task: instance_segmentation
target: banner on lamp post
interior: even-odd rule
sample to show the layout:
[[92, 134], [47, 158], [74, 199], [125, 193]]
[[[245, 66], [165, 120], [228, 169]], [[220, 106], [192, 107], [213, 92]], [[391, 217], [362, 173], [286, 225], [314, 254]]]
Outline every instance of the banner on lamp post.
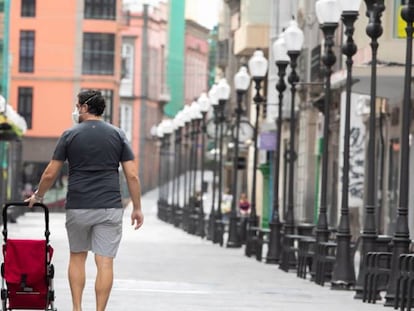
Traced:
[[276, 150], [276, 132], [272, 131], [273, 132], [264, 132], [260, 133], [259, 140], [259, 149], [263, 150], [272, 151]]

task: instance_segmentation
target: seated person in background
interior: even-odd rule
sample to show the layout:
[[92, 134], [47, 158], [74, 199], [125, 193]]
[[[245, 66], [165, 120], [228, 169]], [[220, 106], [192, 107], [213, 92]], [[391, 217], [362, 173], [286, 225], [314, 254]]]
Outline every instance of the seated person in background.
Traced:
[[241, 216], [247, 216], [250, 212], [250, 204], [247, 198], [247, 197], [246, 193], [241, 193], [239, 201], [239, 209]]

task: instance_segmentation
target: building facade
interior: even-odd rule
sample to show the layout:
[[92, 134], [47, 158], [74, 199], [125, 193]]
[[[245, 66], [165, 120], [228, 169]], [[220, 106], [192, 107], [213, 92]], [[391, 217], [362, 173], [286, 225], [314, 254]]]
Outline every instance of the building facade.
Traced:
[[[119, 84], [121, 73], [121, 38], [120, 34], [122, 23], [121, 0], [103, 1], [78, 0], [72, 1], [50, 1], [20, 0], [10, 2], [10, 39], [9, 52], [11, 59], [9, 63], [10, 77], [10, 102], [17, 112], [25, 118], [28, 129], [22, 143], [23, 175], [24, 182], [35, 186], [44, 167], [50, 159], [58, 138], [64, 130], [72, 125], [71, 114], [75, 106], [77, 93], [84, 89], [99, 89], [105, 98], [107, 106], [104, 117], [105, 121], [119, 125]], [[64, 179], [57, 180], [60, 187]]]

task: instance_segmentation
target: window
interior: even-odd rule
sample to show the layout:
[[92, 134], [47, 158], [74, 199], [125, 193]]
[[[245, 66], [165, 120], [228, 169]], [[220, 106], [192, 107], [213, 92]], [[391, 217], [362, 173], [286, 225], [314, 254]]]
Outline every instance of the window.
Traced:
[[131, 105], [127, 104], [121, 104], [120, 107], [120, 127], [125, 133], [126, 137], [130, 142], [132, 139], [132, 117], [133, 113]]
[[83, 44], [83, 59], [82, 72], [83, 74], [98, 75], [113, 75], [114, 71], [114, 58], [115, 42], [115, 38], [114, 34], [106, 33], [84, 33]]
[[84, 15], [85, 19], [98, 19], [115, 20], [116, 16], [116, 0], [85, 0], [84, 11]]
[[33, 31], [22, 30], [20, 33], [20, 41], [19, 64], [19, 72], [34, 72], [34, 54], [35, 36], [35, 32]]
[[32, 117], [33, 95], [33, 88], [31, 87], [19, 87], [18, 90], [18, 113], [25, 119], [27, 126], [28, 130], [32, 128]]
[[111, 123], [112, 123], [113, 105], [113, 91], [108, 89], [102, 89], [104, 90], [100, 90], [102, 94], [103, 98], [104, 96], [106, 106], [103, 117], [104, 121]]
[[122, 49], [122, 79], [128, 80], [132, 80], [133, 72], [133, 65], [134, 53], [133, 46], [130, 44], [123, 44]]
[[22, 0], [21, 3], [21, 17], [35, 17], [36, 15], [36, 0]]

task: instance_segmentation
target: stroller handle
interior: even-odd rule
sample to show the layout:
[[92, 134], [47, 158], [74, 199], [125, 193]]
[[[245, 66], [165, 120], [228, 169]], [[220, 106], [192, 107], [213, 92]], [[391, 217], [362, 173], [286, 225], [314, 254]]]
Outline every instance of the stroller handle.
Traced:
[[[7, 232], [8, 234], [7, 227], [7, 209], [11, 206], [28, 206], [29, 202], [8, 202], [3, 205], [3, 209], [2, 213], [3, 219], [3, 229], [2, 233], [5, 242], [7, 239]], [[48, 208], [45, 204], [41, 203], [34, 203], [34, 207], [38, 206], [42, 208], [44, 212], [45, 224], [45, 232], [46, 242], [49, 243], [49, 238], [50, 234], [49, 227], [49, 212]]]

